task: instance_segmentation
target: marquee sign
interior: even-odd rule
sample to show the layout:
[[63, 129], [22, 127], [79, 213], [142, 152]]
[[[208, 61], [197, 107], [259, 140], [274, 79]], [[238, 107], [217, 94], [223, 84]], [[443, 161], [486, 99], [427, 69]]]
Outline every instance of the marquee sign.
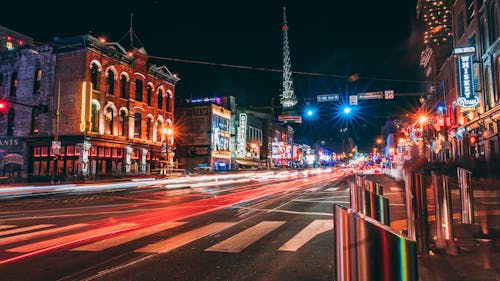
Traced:
[[245, 157], [246, 155], [246, 140], [247, 120], [247, 114], [245, 113], [240, 113], [239, 116], [239, 125], [237, 131], [237, 157]]
[[472, 64], [472, 55], [462, 55], [457, 58], [458, 62], [459, 86], [460, 92], [456, 102], [461, 108], [466, 109], [472, 109], [479, 105], [480, 101], [478, 96], [474, 94], [474, 83], [471, 70]]

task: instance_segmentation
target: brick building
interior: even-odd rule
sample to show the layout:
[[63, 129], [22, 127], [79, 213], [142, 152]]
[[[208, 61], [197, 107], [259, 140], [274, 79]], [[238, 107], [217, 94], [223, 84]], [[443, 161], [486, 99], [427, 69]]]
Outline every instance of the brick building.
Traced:
[[[173, 127], [174, 121], [174, 96], [175, 86], [179, 79], [164, 66], [157, 66], [149, 63], [147, 54], [144, 48], [127, 48], [116, 42], [107, 42], [89, 35], [82, 35], [53, 41], [51, 54], [55, 60], [51, 76], [41, 75], [41, 85], [48, 85], [47, 95], [51, 97], [41, 103], [48, 106], [47, 118], [38, 120], [40, 126], [37, 132], [32, 129], [31, 135], [23, 140], [26, 142], [24, 156], [28, 164], [23, 168], [26, 175], [33, 179], [48, 178], [55, 175], [59, 177], [80, 176], [85, 177], [151, 173], [152, 169], [158, 168], [162, 159], [170, 163], [174, 155], [170, 148], [174, 145]], [[25, 110], [16, 114], [12, 135], [19, 136], [25, 135], [21, 124], [31, 119], [32, 113]], [[24, 67], [11, 65], [7, 75], [24, 72], [29, 73], [33, 66], [28, 63]], [[9, 92], [12, 86], [6, 85], [3, 89]], [[20, 75], [19, 87], [25, 83]], [[28, 80], [34, 83], [33, 77], [25, 79], [28, 86]], [[23, 96], [29, 97], [29, 92], [23, 92]], [[8, 129], [1, 135], [8, 135]]]

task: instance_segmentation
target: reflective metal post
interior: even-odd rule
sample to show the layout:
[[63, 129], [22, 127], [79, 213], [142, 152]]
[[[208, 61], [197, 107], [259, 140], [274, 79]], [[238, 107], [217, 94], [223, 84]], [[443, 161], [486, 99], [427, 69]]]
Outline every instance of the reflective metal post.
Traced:
[[474, 222], [473, 196], [472, 183], [472, 173], [465, 169], [458, 167], [457, 170], [458, 180], [460, 188], [461, 200], [461, 222], [465, 224], [473, 224]]
[[415, 213], [415, 197], [414, 193], [415, 193], [414, 173], [407, 169], [405, 171], [405, 192], [407, 223], [407, 234], [408, 238], [412, 240], [416, 240], [415, 221], [416, 218]]
[[436, 227], [436, 248], [443, 249], [447, 249], [447, 241], [453, 240], [453, 232], [452, 209], [451, 192], [449, 188], [447, 176], [438, 176], [435, 171], [432, 171], [432, 183], [434, 191], [434, 203], [435, 207]]
[[350, 182], [350, 206], [353, 211], [358, 212], [359, 212], [359, 196], [358, 198], [359, 189], [356, 183], [352, 182]]
[[425, 175], [418, 173], [416, 173], [414, 178], [415, 182], [415, 207], [416, 215], [415, 219], [416, 225], [416, 233], [417, 249], [419, 253], [428, 253], [429, 247], [428, 219], [427, 212], [427, 201], [426, 194]]
[[383, 195], [383, 186], [377, 183], [375, 183], [375, 193], [380, 194], [378, 195]]

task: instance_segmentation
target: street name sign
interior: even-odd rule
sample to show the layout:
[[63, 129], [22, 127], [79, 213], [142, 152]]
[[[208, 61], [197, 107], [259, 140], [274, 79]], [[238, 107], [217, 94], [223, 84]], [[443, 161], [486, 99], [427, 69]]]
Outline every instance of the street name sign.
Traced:
[[339, 95], [337, 94], [326, 94], [324, 95], [317, 95], [317, 102], [326, 102], [339, 101]]
[[380, 91], [376, 92], [372, 92], [360, 93], [358, 95], [358, 99], [362, 100], [365, 99], [383, 99], [384, 97], [384, 92]]

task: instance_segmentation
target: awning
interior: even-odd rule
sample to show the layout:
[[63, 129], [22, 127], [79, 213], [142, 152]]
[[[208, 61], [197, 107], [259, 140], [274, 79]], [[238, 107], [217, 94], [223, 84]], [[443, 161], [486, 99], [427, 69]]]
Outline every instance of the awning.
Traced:
[[260, 166], [261, 164], [261, 163], [257, 161], [253, 161], [240, 159], [236, 159], [235, 162], [241, 165], [250, 166]]

